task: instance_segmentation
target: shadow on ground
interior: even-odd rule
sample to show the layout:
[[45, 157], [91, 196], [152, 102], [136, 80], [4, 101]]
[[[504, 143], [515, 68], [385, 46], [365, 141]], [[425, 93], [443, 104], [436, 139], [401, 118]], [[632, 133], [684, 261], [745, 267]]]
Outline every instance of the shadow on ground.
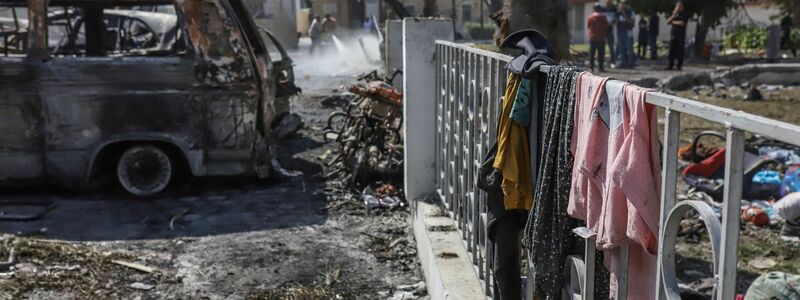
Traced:
[[284, 168], [303, 171], [304, 175], [299, 177], [264, 180], [244, 177], [228, 178], [205, 178], [192, 180], [151, 199], [141, 199], [129, 195], [116, 186], [92, 192], [79, 192], [47, 187], [26, 187], [0, 193], [0, 213], [30, 211], [32, 207], [1, 205], [5, 203], [55, 203], [57, 207], [38, 220], [19, 222], [0, 221], [0, 233], [8, 233], [26, 236], [41, 236], [49, 238], [76, 241], [92, 241], [158, 239], [216, 235], [321, 224], [326, 221], [325, 198], [321, 191], [323, 183], [319, 175], [321, 168], [318, 164], [308, 160], [298, 153], [319, 148], [323, 145], [306, 137], [299, 136], [284, 141], [280, 148], [279, 158]]

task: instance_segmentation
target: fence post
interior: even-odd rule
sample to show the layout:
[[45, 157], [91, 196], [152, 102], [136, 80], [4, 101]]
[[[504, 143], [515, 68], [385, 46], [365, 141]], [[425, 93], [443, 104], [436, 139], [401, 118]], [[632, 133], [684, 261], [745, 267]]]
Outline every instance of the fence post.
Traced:
[[[661, 194], [661, 206], [659, 228], [659, 242], [663, 244], [664, 238], [664, 227], [667, 221], [670, 212], [676, 203], [677, 173], [680, 121], [680, 112], [667, 108], [665, 112], [664, 140], [662, 177]], [[663, 254], [659, 246], [657, 270], [657, 278], [656, 299], [661, 300], [666, 299], [666, 295], [664, 289], [664, 280], [662, 272], [663, 267], [661, 262]], [[669, 247], [674, 247], [674, 245], [669, 245]]]
[[743, 181], [744, 135], [742, 131], [728, 125], [727, 135], [724, 196], [723, 215], [723, 234], [721, 239], [722, 249], [717, 273], [720, 277], [716, 291], [717, 295], [716, 299], [734, 299], [736, 291], [737, 269], [737, 262], [740, 219], [740, 211]]
[[404, 90], [403, 123], [405, 143], [404, 152], [404, 172], [406, 200], [411, 201], [436, 191], [435, 180], [436, 172], [435, 167], [436, 149], [436, 129], [437, 107], [435, 99], [437, 66], [435, 40], [453, 40], [453, 33], [447, 20], [439, 20], [407, 18], [403, 20], [403, 65], [404, 75], [403, 82]]

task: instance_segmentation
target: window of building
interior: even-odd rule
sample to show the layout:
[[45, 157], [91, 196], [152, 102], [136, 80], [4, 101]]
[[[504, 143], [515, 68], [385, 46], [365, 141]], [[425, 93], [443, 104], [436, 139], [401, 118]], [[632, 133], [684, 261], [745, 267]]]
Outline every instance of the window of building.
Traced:
[[471, 5], [462, 5], [462, 20], [465, 22], [471, 22], [472, 20], [472, 16], [471, 9], [472, 9]]
[[15, 2], [13, 3], [4, 3], [0, 4], [0, 57], [24, 57], [27, 51], [28, 35], [28, 9], [25, 2]]

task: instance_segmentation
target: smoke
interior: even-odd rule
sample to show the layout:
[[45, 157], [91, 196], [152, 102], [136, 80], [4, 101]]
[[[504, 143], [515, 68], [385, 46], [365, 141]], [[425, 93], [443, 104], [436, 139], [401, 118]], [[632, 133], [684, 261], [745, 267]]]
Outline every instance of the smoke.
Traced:
[[304, 70], [321, 75], [336, 76], [344, 76], [362, 73], [381, 68], [381, 57], [378, 37], [373, 34], [358, 32], [357, 34], [347, 33], [334, 35], [327, 39], [323, 38], [320, 47], [320, 51], [316, 51], [307, 59], [298, 60], [296, 68]]

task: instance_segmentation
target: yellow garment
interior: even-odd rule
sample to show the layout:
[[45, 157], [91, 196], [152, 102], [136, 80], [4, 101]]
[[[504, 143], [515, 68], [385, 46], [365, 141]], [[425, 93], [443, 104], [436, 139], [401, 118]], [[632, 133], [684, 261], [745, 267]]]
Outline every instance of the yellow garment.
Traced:
[[528, 140], [527, 128], [513, 121], [510, 116], [515, 98], [522, 79], [519, 75], [510, 73], [507, 81], [498, 130], [498, 150], [493, 167], [502, 172], [503, 180], [501, 185], [504, 195], [504, 205], [506, 210], [517, 209], [531, 210], [533, 201], [530, 164], [530, 152]]

